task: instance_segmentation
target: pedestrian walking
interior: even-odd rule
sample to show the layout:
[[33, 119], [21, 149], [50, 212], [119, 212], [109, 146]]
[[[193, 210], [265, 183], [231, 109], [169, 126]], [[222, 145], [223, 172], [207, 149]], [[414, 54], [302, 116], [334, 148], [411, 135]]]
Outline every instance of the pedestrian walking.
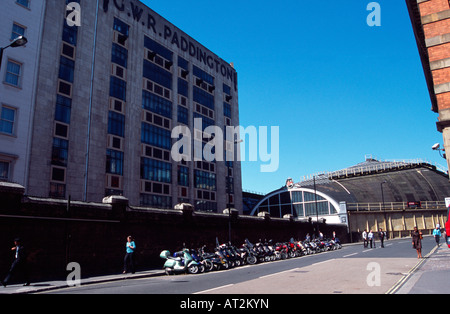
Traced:
[[368, 240], [370, 244], [370, 248], [376, 247], [374, 239], [374, 235], [372, 230], [370, 230], [368, 234]]
[[11, 278], [17, 278], [19, 274], [21, 274], [25, 282], [24, 286], [30, 286], [29, 272], [27, 262], [27, 258], [25, 249], [21, 242], [20, 238], [16, 238], [14, 241], [15, 246], [11, 248], [11, 251], [14, 251], [14, 259], [12, 264], [5, 278], [1, 283], [5, 288], [9, 283]]
[[382, 248], [384, 248], [384, 244], [385, 232], [383, 232], [382, 228], [380, 228], [378, 234], [379, 239], [380, 237], [381, 247]]
[[441, 225], [437, 224], [435, 229], [433, 231], [433, 235], [435, 239], [436, 243], [437, 246], [439, 247], [440, 238], [442, 234], [441, 235], [440, 226]]
[[413, 248], [416, 249], [418, 258], [422, 258], [422, 244], [421, 240], [423, 239], [423, 235], [421, 231], [419, 231], [417, 227], [414, 227], [414, 229], [411, 233], [412, 241]]
[[135, 254], [136, 246], [134, 240], [131, 235], [127, 237], [126, 250], [126, 254], [124, 258], [124, 268], [123, 273], [131, 272], [133, 275], [135, 272]]
[[365, 228], [362, 234], [364, 247], [365, 248], [369, 247], [368, 246], [368, 236]]

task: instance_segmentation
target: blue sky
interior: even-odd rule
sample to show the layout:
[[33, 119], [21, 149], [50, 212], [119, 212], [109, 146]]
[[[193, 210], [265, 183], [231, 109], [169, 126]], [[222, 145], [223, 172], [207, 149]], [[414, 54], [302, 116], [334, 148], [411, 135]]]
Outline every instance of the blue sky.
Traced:
[[437, 114], [431, 111], [431, 105], [410, 21], [404, 0], [391, 0], [377, 1], [381, 8], [381, 27], [369, 27], [366, 22], [369, 12], [365, 9], [370, 0], [322, 1], [290, 0], [274, 1], [261, 0], [197, 1], [175, 0], [168, 1], [144, 0], [144, 3], [228, 62], [233, 62], [238, 73], [239, 92], [240, 126], [279, 126], [280, 135], [279, 170], [271, 173], [260, 173], [260, 167], [263, 162], [242, 162], [243, 189], [266, 193], [283, 186], [287, 177], [292, 177], [296, 183], [304, 176], [323, 171], [339, 170], [363, 161], [366, 154], [382, 159], [413, 159], [420, 158], [445, 166], [446, 162], [430, 147], [435, 143], [442, 142], [442, 135], [436, 129]]

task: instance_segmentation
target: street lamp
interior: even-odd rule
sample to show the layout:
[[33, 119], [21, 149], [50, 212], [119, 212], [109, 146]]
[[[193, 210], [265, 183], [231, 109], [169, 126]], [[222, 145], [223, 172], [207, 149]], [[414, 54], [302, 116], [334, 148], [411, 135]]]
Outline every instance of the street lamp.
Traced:
[[[446, 159], [445, 149], [444, 148], [440, 148], [440, 144], [438, 143], [437, 143], [432, 146], [432, 150], [436, 150], [439, 151], [440, 154], [442, 158]], [[442, 150], [445, 153], [443, 154], [442, 155]]]
[[28, 42], [27, 38], [23, 36], [18, 36], [17, 38], [13, 40], [10, 44], [2, 48], [1, 46], [0, 49], [0, 70], [1, 68], [3, 52], [6, 49], [10, 47], [14, 48], [18, 47], [23, 46]]
[[387, 181], [384, 181], [380, 183], [382, 198], [382, 203], [384, 214], [385, 223], [386, 231], [386, 236], [387, 240], [389, 238], [388, 233], [389, 235], [388, 228], [388, 223], [386, 213], [384, 197], [383, 186], [383, 184], [387, 183]]

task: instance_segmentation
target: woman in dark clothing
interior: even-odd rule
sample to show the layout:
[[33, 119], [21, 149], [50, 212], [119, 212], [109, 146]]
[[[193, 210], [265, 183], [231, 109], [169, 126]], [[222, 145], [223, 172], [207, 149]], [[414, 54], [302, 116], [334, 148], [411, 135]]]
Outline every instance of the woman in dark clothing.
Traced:
[[422, 258], [422, 252], [421, 254], [422, 246], [421, 240], [422, 238], [422, 232], [417, 229], [419, 228], [415, 227], [414, 226], [414, 230], [411, 232], [412, 242], [413, 248], [415, 248], [417, 252], [418, 258]]

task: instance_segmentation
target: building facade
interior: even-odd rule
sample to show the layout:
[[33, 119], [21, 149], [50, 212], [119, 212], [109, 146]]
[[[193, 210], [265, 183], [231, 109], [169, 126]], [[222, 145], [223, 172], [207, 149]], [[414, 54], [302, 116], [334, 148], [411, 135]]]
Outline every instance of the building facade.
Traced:
[[[406, 0], [407, 5], [413, 28], [430, 96], [433, 111], [439, 114], [438, 119], [437, 128], [443, 135], [444, 149], [450, 153], [450, 4], [449, 0]], [[447, 163], [450, 169], [450, 154], [447, 152]]]
[[6, 47], [19, 36], [25, 36], [28, 40], [27, 46], [12, 48], [4, 48], [0, 73], [0, 180], [15, 182], [25, 186], [27, 181], [30, 145], [34, 107], [35, 103], [36, 81], [38, 70], [39, 58], [45, 1], [15, 0], [3, 1], [0, 13], [0, 47]]
[[[174, 144], [190, 132], [189, 147], [195, 147], [197, 142], [203, 148], [207, 147], [210, 140], [204, 128], [217, 125], [222, 131], [227, 126], [239, 125], [237, 74], [233, 67], [139, 1], [132, 0], [68, 1], [49, 0], [46, 7], [33, 129], [30, 170], [27, 194], [86, 201], [99, 201], [107, 195], [122, 195], [128, 198], [131, 206], [170, 208], [181, 202], [192, 203], [197, 210], [220, 212], [229, 206], [237, 208], [242, 204], [240, 162], [194, 156], [184, 145], [180, 150], [173, 150]], [[233, 141], [224, 141], [211, 149], [215, 154], [221, 149], [233, 151]], [[172, 158], [175, 151], [182, 159]], [[196, 131], [194, 125], [202, 125]]]

